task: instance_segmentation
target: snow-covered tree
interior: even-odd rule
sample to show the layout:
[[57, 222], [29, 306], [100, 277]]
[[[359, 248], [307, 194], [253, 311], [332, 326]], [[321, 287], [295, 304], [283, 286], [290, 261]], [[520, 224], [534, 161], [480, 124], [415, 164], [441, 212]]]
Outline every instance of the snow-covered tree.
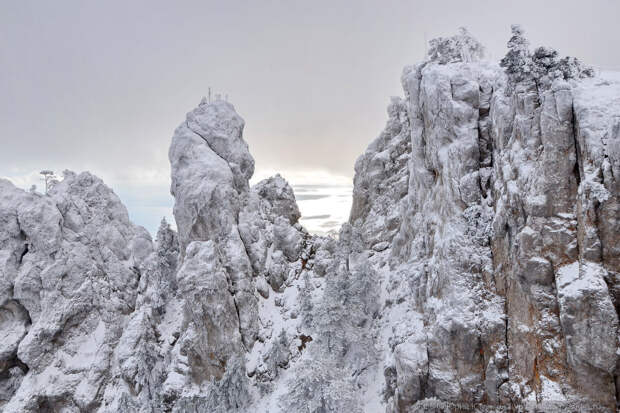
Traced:
[[41, 170], [40, 173], [45, 183], [45, 193], [47, 194], [49, 190], [57, 181], [57, 177], [56, 176], [52, 170]]
[[313, 308], [314, 308], [312, 295], [313, 291], [313, 287], [309, 272], [305, 271], [303, 277], [303, 284], [300, 290], [300, 308], [302, 324], [303, 328], [310, 328], [313, 324], [314, 319]]
[[178, 263], [179, 250], [179, 246], [177, 234], [170, 226], [164, 218], [161, 223], [156, 236], [156, 245], [154, 254], [150, 255], [146, 261], [140, 265], [139, 270], [141, 274], [140, 281], [138, 288], [139, 294], [136, 301], [137, 306], [147, 304], [160, 315], [163, 314], [164, 308], [169, 299], [173, 296], [177, 288], [176, 281], [176, 271]]
[[531, 57], [532, 61], [532, 73], [535, 78], [540, 78], [548, 74], [554, 70], [558, 63], [558, 53], [555, 49], [548, 47], [541, 46], [535, 49]]
[[428, 56], [430, 60], [443, 64], [458, 62], [473, 62], [481, 60], [484, 56], [484, 47], [468, 32], [466, 28], [460, 27], [457, 35], [449, 37], [440, 37], [433, 39], [429, 42], [429, 47]]
[[129, 386], [136, 397], [141, 403], [146, 403], [150, 400], [157, 400], [159, 396], [156, 390], [157, 384], [161, 382], [163, 372], [159, 363], [162, 357], [158, 351], [156, 333], [154, 327], [154, 321], [149, 308], [143, 307], [132, 317], [125, 329], [117, 351], [117, 355], [122, 377]]
[[220, 413], [246, 412], [248, 406], [251, 402], [251, 395], [249, 389], [249, 385], [243, 361], [240, 357], [233, 357], [229, 359], [225, 373], [219, 381], [214, 381], [208, 385], [208, 389], [199, 396], [187, 397], [178, 401], [174, 407], [173, 412]]
[[251, 397], [248, 388], [248, 381], [243, 360], [240, 356], [230, 358], [225, 372], [223, 376], [220, 380], [213, 383], [215, 389], [212, 393], [212, 397], [213, 401], [212, 405], [214, 409], [208, 411], [217, 412], [245, 411], [242, 409], [247, 406], [251, 401]]
[[280, 332], [277, 338], [273, 341], [270, 349], [264, 358], [262, 366], [258, 370], [257, 377], [259, 381], [271, 382], [277, 378], [279, 374], [279, 369], [284, 369], [288, 368], [291, 355], [288, 336], [284, 329], [280, 331]]
[[326, 275], [326, 281], [323, 294], [318, 305], [311, 307], [311, 290], [304, 292], [308, 303], [306, 311], [313, 313], [313, 317], [309, 318], [307, 328], [312, 331], [312, 342], [308, 344], [302, 360], [294, 367], [293, 377], [288, 384], [289, 392], [280, 399], [286, 410], [298, 412], [326, 413], [331, 412], [354, 412], [361, 411], [357, 382], [361, 373], [375, 361], [374, 346], [372, 335], [372, 320], [378, 309], [378, 301], [375, 274], [363, 254], [358, 255], [354, 253], [354, 268], [347, 270], [347, 263], [353, 262], [349, 255], [350, 246], [340, 252], [340, 265], [334, 265]]
[[508, 51], [505, 57], [500, 62], [500, 66], [505, 68], [509, 81], [513, 84], [525, 80], [531, 74], [531, 61], [529, 49], [529, 42], [525, 36], [524, 31], [520, 25], [512, 25], [511, 28], [512, 36], [508, 42]]
[[574, 57], [567, 56], [563, 58], [558, 61], [557, 68], [562, 74], [565, 79], [569, 79], [573, 78], [575, 79], [593, 77], [595, 73], [593, 68], [584, 64], [578, 59]]
[[335, 365], [332, 360], [318, 360], [303, 360], [296, 368], [299, 374], [295, 374], [289, 384], [289, 391], [279, 399], [284, 411], [300, 413], [337, 413], [341, 412], [358, 413], [362, 412], [354, 383], [348, 371]]
[[529, 80], [535, 81], [539, 88], [547, 89], [555, 79], [561, 78], [565, 80], [591, 77], [595, 74], [592, 68], [584, 65], [576, 58], [568, 57], [558, 59], [558, 53], [554, 48], [541, 46], [535, 49], [531, 54], [529, 50], [529, 43], [524, 34], [524, 30], [518, 25], [512, 25], [512, 36], [508, 42], [508, 51], [505, 57], [500, 61], [500, 66], [504, 67], [508, 77], [510, 89], [517, 83]]
[[174, 271], [176, 269], [179, 252], [179, 246], [177, 233], [172, 229], [170, 225], [164, 217], [161, 222], [156, 237], [157, 253], [161, 264]]
[[349, 328], [349, 318], [345, 307], [348, 295], [346, 281], [345, 277], [341, 274], [336, 274], [329, 277], [327, 282], [321, 305], [318, 309], [315, 329], [321, 333], [316, 342], [322, 346], [324, 354], [335, 355], [341, 355], [346, 352], [346, 335]]

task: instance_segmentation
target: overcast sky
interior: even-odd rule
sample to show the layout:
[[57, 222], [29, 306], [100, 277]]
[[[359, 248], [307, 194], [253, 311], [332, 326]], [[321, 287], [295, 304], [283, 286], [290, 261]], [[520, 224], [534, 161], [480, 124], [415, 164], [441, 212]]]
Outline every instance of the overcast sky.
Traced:
[[459, 26], [466, 26], [486, 47], [493, 61], [504, 55], [511, 23], [522, 23], [533, 46], [545, 44], [599, 67], [620, 69], [620, 24], [620, 0], [426, 1], [153, 1], [0, 1], [0, 174], [26, 186], [40, 169], [94, 171], [119, 193], [138, 222], [151, 226], [152, 219], [170, 206], [167, 149], [174, 130], [210, 87], [228, 96], [246, 122], [245, 134], [261, 177], [278, 170], [293, 181], [318, 180], [345, 182], [352, 177], [354, 161], [384, 125], [389, 96], [402, 94], [399, 77], [403, 66], [423, 59], [425, 39], [454, 34]]

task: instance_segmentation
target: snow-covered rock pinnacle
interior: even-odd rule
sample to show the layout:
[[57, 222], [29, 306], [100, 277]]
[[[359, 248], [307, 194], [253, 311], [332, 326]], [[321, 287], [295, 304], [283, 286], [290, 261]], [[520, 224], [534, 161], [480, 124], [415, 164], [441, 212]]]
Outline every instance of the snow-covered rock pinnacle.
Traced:
[[[187, 115], [187, 119], [175, 131], [169, 152], [172, 174], [171, 194], [175, 197], [174, 214], [178, 230], [182, 254], [190, 241], [215, 239], [225, 231], [230, 231], [234, 220], [229, 214], [238, 215], [240, 208], [239, 198], [248, 192], [250, 179], [254, 171], [254, 161], [242, 136], [244, 121], [235, 111], [231, 104], [222, 100], [211, 103], [202, 103]], [[212, 214], [222, 214], [217, 220]]]

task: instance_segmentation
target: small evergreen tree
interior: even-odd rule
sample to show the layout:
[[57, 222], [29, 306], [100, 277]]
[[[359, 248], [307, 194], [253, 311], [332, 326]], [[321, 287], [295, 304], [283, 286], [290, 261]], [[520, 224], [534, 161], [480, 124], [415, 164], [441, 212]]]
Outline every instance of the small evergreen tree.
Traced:
[[433, 39], [429, 42], [429, 46], [428, 56], [430, 60], [443, 64], [458, 62], [473, 62], [481, 60], [484, 56], [484, 48], [481, 43], [476, 40], [465, 28], [460, 27], [457, 35], [449, 37], [440, 37]]
[[558, 63], [558, 53], [555, 49], [548, 47], [544, 47], [542, 46], [535, 49], [531, 57], [532, 65], [532, 73], [535, 78], [541, 78], [553, 72], [556, 67]]
[[576, 58], [566, 57], [558, 60], [558, 53], [555, 49], [548, 47], [538, 47], [530, 54], [528, 41], [525, 37], [523, 29], [518, 25], [511, 26], [512, 36], [508, 42], [508, 51], [506, 55], [500, 62], [500, 66], [505, 68], [509, 83], [508, 91], [512, 90], [517, 83], [529, 80], [535, 81], [539, 89], [546, 89], [552, 84], [553, 80], [560, 78], [565, 80], [591, 77], [595, 74], [592, 68], [584, 65]]
[[330, 360], [304, 360], [296, 367], [300, 374], [295, 374], [289, 385], [289, 391], [279, 399], [284, 411], [303, 413], [337, 413], [341, 412], [358, 413], [362, 411], [353, 381], [347, 370], [338, 367]]
[[57, 184], [57, 178], [53, 171], [51, 170], [41, 170], [40, 173], [45, 183], [45, 193], [47, 194], [49, 190], [56, 182]]
[[325, 288], [320, 303], [311, 310], [314, 314], [311, 320], [312, 342], [308, 346], [301, 361], [294, 367], [295, 371], [289, 384], [289, 392], [280, 399], [286, 410], [306, 413], [361, 412], [357, 383], [360, 373], [375, 361], [374, 344], [372, 334], [372, 320], [378, 309], [378, 299], [375, 274], [368, 262], [359, 256], [354, 269], [349, 271], [344, 263], [349, 260], [348, 253], [343, 252], [338, 265], [332, 266], [333, 272], [328, 272]]
[[559, 60], [557, 65], [557, 69], [562, 75], [565, 79], [569, 79], [574, 78], [576, 79], [592, 77], [595, 75], [594, 69], [592, 67], [585, 65], [578, 59], [574, 57], [568, 57], [568, 56]]
[[179, 251], [179, 246], [177, 234], [171, 227], [170, 225], [164, 217], [161, 222], [156, 237], [157, 253], [161, 263], [172, 270], [176, 269], [177, 262]]
[[213, 410], [207, 410], [210, 412], [226, 412], [243, 411], [244, 408], [249, 405], [251, 398], [248, 388], [249, 388], [248, 380], [245, 369], [242, 357], [230, 357], [226, 370], [224, 374], [220, 380], [213, 383], [214, 391], [210, 392], [213, 396], [210, 404]]
[[214, 381], [210, 383], [208, 388], [202, 395], [187, 397], [181, 397], [171, 410], [175, 413], [195, 412], [196, 413], [221, 413], [246, 412], [252, 398], [249, 389], [249, 384], [244, 365], [241, 357], [236, 356], [229, 359], [225, 373], [219, 381]]
[[291, 355], [288, 337], [286, 332], [283, 328], [276, 339], [272, 343], [271, 347], [266, 355], [264, 359], [264, 365], [267, 369], [259, 369], [257, 376], [257, 380], [265, 382], [273, 382], [279, 375], [279, 369], [287, 369], [289, 366], [289, 362]]
[[178, 263], [179, 253], [179, 243], [177, 234], [163, 217], [156, 236], [158, 267], [162, 271], [165, 278], [165, 282], [170, 289], [176, 289], [175, 276]]
[[500, 62], [500, 66], [504, 67], [509, 79], [512, 84], [525, 80], [530, 75], [531, 69], [531, 60], [529, 50], [529, 43], [524, 35], [524, 31], [520, 25], [512, 25], [511, 28], [512, 36], [508, 42], [508, 51], [505, 57]]

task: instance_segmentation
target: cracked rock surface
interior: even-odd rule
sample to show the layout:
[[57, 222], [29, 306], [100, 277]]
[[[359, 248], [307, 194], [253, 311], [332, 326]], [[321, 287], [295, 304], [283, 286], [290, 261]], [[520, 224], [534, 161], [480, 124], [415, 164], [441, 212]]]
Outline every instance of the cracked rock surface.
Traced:
[[45, 195], [24, 191], [0, 179], [0, 410], [4, 412], [383, 412], [616, 411], [620, 389], [618, 318], [620, 294], [620, 77], [606, 75], [583, 79], [522, 80], [512, 85], [500, 66], [479, 60], [478, 55], [449, 54], [457, 37], [437, 40], [433, 50], [438, 57], [403, 69], [403, 97], [390, 101], [386, 127], [356, 162], [351, 216], [336, 239], [311, 235], [298, 222], [300, 215], [291, 186], [279, 174], [250, 187], [255, 163], [243, 138], [244, 121], [227, 101], [201, 102], [176, 129], [169, 151], [176, 231], [164, 220], [154, 241], [146, 230], [131, 223], [118, 197], [97, 176], [69, 172]]

